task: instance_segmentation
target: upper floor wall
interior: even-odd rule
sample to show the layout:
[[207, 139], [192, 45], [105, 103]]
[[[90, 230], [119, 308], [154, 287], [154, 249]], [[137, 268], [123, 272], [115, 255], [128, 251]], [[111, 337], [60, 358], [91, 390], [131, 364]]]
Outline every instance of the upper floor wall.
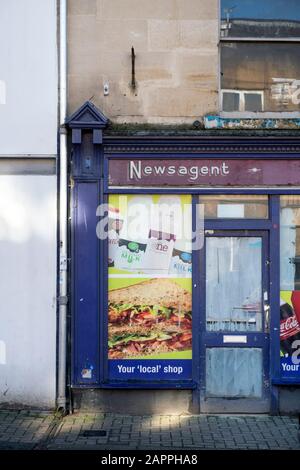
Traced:
[[[192, 122], [207, 113], [215, 113], [218, 109], [219, 66], [218, 37], [218, 0], [94, 0], [68, 0], [68, 29], [69, 115], [85, 101], [91, 98], [113, 122], [156, 123], [183, 123]], [[135, 54], [135, 79], [136, 87], [132, 86], [132, 46]]]
[[57, 33], [56, 0], [0, 0], [0, 54], [1, 58], [0, 71], [0, 155], [23, 154], [53, 155], [57, 153], [57, 94], [58, 76], [57, 53]]

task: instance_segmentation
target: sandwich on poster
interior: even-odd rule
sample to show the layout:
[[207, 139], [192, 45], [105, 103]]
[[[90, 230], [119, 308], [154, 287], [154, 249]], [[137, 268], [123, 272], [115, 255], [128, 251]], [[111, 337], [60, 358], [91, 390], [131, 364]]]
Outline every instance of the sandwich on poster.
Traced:
[[115, 289], [109, 292], [109, 311], [108, 315], [109, 327], [108, 355], [109, 359], [124, 359], [136, 357], [142, 357], [178, 351], [190, 350], [192, 343], [192, 315], [191, 294], [173, 280], [161, 278], [144, 281], [126, 288]]

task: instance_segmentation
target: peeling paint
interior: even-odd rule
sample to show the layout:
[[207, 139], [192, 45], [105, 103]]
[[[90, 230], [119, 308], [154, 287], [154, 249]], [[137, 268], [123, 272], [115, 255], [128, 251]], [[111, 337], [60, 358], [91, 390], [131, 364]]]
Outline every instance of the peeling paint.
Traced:
[[294, 118], [290, 119], [286, 118], [274, 118], [264, 119], [240, 118], [242, 119], [234, 118], [223, 118], [219, 116], [210, 115], [204, 117], [204, 123], [205, 129], [300, 129], [300, 118]]

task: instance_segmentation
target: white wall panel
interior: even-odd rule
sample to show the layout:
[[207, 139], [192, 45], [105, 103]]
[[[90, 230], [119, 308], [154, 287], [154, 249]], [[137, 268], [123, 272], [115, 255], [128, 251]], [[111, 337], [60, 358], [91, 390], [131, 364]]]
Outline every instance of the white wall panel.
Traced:
[[0, 175], [0, 348], [0, 403], [18, 403], [42, 408], [55, 406], [56, 339], [56, 175]]
[[57, 148], [57, 65], [56, 34], [56, 0], [0, 0], [0, 147], [0, 155], [7, 154], [56, 154]]

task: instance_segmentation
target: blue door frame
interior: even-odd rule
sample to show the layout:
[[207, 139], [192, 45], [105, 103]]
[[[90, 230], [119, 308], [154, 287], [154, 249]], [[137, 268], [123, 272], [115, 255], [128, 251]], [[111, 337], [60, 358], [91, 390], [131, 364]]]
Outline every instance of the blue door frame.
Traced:
[[[269, 290], [269, 235], [268, 231], [261, 231], [245, 229], [241, 231], [229, 229], [210, 229], [204, 230], [210, 232], [205, 235], [203, 248], [199, 251], [200, 283], [199, 287], [200, 305], [200, 350], [200, 409], [205, 412], [215, 411], [238, 412], [266, 412], [270, 411], [270, 341], [269, 326], [266, 328], [265, 316], [264, 311], [262, 317], [262, 332], [233, 332], [229, 331], [209, 332], [206, 329], [206, 243], [208, 238], [221, 237], [258, 237], [262, 239], [262, 262], [261, 266], [262, 274], [262, 307], [269, 302], [270, 297]], [[233, 400], [224, 398], [207, 398], [206, 393], [206, 350], [209, 346], [215, 348], [221, 347], [240, 348], [244, 347], [249, 348], [258, 348], [263, 350], [263, 391], [261, 399], [256, 399], [242, 398]], [[224, 343], [223, 339], [224, 335], [237, 336], [247, 336], [247, 343]], [[268, 292], [268, 302], [264, 298], [264, 292]], [[230, 226], [231, 224], [223, 220], [223, 225]], [[212, 221], [209, 226], [214, 226]]]
[[[279, 396], [277, 384], [284, 383], [281, 377], [280, 370], [280, 339], [279, 335], [280, 313], [280, 301], [279, 297], [280, 287], [280, 260], [279, 256], [280, 250], [280, 194], [271, 194], [266, 189], [259, 193], [269, 195], [269, 218], [264, 220], [244, 219], [205, 219], [204, 230], [216, 230], [231, 231], [235, 230], [263, 231], [268, 234], [269, 263], [269, 288], [270, 322], [269, 354], [270, 402], [270, 412], [275, 415], [278, 411], [278, 402]], [[205, 359], [201, 345], [202, 340], [201, 336], [206, 326], [205, 315], [205, 303], [200, 286], [205, 285], [205, 271], [202, 267], [204, 262], [204, 250], [193, 250], [192, 258], [193, 270], [193, 376], [197, 384], [197, 389], [193, 391], [193, 401], [200, 407], [200, 396], [205, 393], [205, 378], [203, 366]], [[201, 203], [201, 195], [212, 194], [206, 189], [202, 189], [192, 196], [193, 227], [193, 234], [196, 230], [198, 213], [197, 204]], [[214, 190], [213, 194], [250, 194], [247, 189], [238, 189], [229, 188], [220, 190]]]

